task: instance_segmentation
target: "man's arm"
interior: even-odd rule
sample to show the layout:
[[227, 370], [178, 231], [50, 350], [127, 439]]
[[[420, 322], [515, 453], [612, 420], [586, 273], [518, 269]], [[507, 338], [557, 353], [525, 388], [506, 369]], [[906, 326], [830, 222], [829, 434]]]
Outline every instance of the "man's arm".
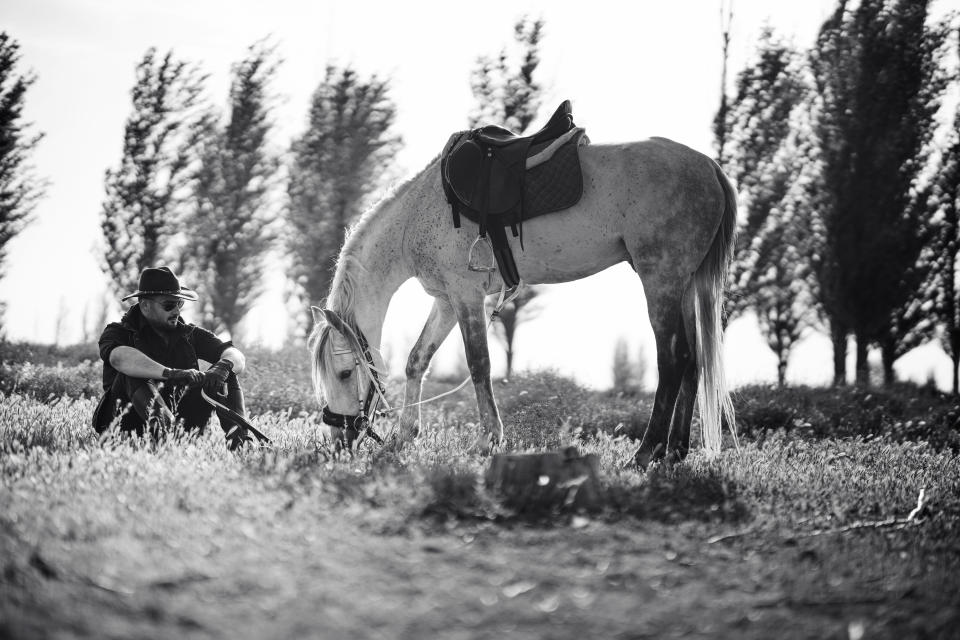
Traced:
[[162, 379], [166, 367], [150, 358], [137, 349], [129, 346], [117, 346], [110, 352], [109, 363], [113, 368], [129, 377], [147, 379]]
[[235, 347], [231, 346], [223, 351], [221, 358], [229, 361], [233, 364], [231, 371], [238, 376], [245, 368], [245, 357], [240, 350]]
[[202, 380], [202, 374], [197, 370], [184, 370], [168, 368], [150, 358], [137, 349], [127, 346], [117, 346], [110, 352], [109, 359], [110, 364], [119, 372], [133, 378], [160, 380], [168, 379], [180, 383], [187, 383], [196, 384]]

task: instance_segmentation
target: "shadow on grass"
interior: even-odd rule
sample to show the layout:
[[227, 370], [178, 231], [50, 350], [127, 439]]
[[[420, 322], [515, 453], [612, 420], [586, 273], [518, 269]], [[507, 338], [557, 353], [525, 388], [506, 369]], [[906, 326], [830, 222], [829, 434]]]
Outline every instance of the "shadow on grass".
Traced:
[[[745, 502], [738, 497], [735, 485], [714, 469], [695, 469], [680, 465], [670, 467], [658, 466], [644, 477], [626, 477], [622, 480], [606, 481], [601, 488], [603, 501], [601, 509], [593, 514], [609, 521], [631, 518], [674, 524], [686, 521], [739, 523], [751, 517]], [[542, 526], [563, 524], [578, 511], [556, 502], [539, 504], [528, 502], [522, 511], [511, 509], [498, 496], [491, 494], [474, 473], [438, 465], [428, 477], [432, 495], [420, 513], [422, 517], [433, 520], [485, 520], [505, 523], [514, 522]]]
[[687, 521], [699, 521], [740, 522], [749, 518], [749, 511], [744, 501], [739, 498], [735, 484], [724, 478], [716, 468], [698, 469], [682, 465], [658, 465], [647, 474], [644, 482], [640, 484], [624, 479], [609, 483], [606, 488], [607, 510], [612, 517], [626, 516], [671, 524]]

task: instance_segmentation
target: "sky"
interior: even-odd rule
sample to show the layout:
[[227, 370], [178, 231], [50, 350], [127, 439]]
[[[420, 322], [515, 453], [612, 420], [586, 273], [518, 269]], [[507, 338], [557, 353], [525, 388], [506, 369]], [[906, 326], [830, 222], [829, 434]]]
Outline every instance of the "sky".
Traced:
[[[21, 45], [20, 72], [31, 71], [38, 78], [28, 93], [24, 117], [46, 135], [31, 157], [37, 173], [50, 183], [32, 224], [8, 245], [7, 275], [0, 283], [0, 301], [6, 302], [5, 329], [8, 339], [69, 343], [100, 333], [97, 321], [105, 304], [111, 317], [120, 315], [120, 303], [106, 298], [106, 279], [97, 262], [102, 253], [99, 225], [105, 170], [119, 164], [135, 66], [150, 46], [197, 64], [210, 75], [207, 92], [215, 104], [226, 107], [230, 66], [242, 59], [248, 46], [268, 36], [284, 60], [272, 83], [278, 102], [274, 143], [281, 150], [305, 127], [308, 103], [328, 64], [349, 65], [362, 74], [388, 78], [404, 145], [395, 162], [400, 180], [418, 173], [439, 151], [451, 132], [464, 129], [473, 104], [468, 77], [479, 55], [495, 55], [511, 41], [513, 25], [523, 14], [546, 21], [538, 75], [545, 93], [540, 124], [564, 98], [572, 100], [574, 119], [596, 144], [665, 136], [713, 156], [711, 121], [721, 98], [721, 0], [595, 0], [591, 2], [519, 0], [464, 3], [449, 1], [149, 0], [3, 0], [0, 4], [0, 26]], [[540, 298], [541, 313], [517, 330], [515, 366], [519, 369], [553, 368], [593, 387], [609, 387], [614, 342], [621, 337], [648, 359], [648, 383], [654, 383], [655, 353], [640, 282], [624, 264], [582, 281], [551, 287]], [[835, 1], [733, 0], [729, 82], [752, 56], [761, 29], [767, 24], [800, 47], [808, 47]], [[429, 311], [429, 298], [413, 280], [398, 290], [386, 319], [384, 345], [393, 373], [399, 373]], [[727, 331], [727, 372], [734, 385], [775, 380], [776, 364], [750, 317], [734, 322]], [[283, 272], [268, 274], [268, 290], [242, 327], [244, 341], [277, 345], [291, 321]], [[800, 344], [787, 373], [792, 383], [827, 384], [832, 374], [828, 339], [814, 333]], [[943, 387], [949, 385], [949, 360], [936, 348], [926, 347], [903, 357], [896, 368], [904, 375], [922, 381], [933, 373]], [[437, 356], [436, 372], [454, 369], [462, 347], [454, 334]], [[503, 371], [502, 349], [491, 343], [494, 372]], [[937, 9], [960, 8], [960, 0], [939, 0]]]

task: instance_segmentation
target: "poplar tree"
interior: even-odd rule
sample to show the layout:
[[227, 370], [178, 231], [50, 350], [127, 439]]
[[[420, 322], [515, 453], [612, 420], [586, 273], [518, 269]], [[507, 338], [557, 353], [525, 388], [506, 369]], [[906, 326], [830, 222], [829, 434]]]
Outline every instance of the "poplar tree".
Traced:
[[928, 150], [945, 82], [939, 60], [946, 30], [940, 25], [928, 26], [928, 0], [863, 0], [850, 11], [842, 0], [831, 18], [823, 25], [811, 58], [820, 103], [816, 127], [823, 156], [825, 203], [821, 215], [826, 239], [819, 277], [822, 302], [832, 325], [850, 329], [856, 338], [858, 384], [869, 384], [868, 346], [895, 337], [889, 330], [898, 310], [906, 309], [918, 289], [917, 278], [904, 276], [913, 272], [927, 241], [928, 208], [911, 205], [918, 178], [928, 165]]
[[755, 311], [762, 334], [777, 358], [778, 382], [785, 385], [787, 365], [791, 351], [804, 332], [816, 323], [815, 302], [811, 261], [816, 249], [810, 230], [812, 210], [803, 203], [806, 192], [798, 188], [798, 177], [808, 161], [811, 133], [803, 113], [803, 106], [808, 94], [799, 53], [776, 38], [770, 28], [762, 32], [755, 61], [738, 74], [734, 99], [729, 105], [723, 103], [716, 119], [724, 117], [723, 124], [714, 129], [724, 131], [725, 169], [737, 183], [745, 215], [739, 230], [726, 309], [729, 318], [750, 310]]
[[952, 391], [955, 396], [960, 392], [960, 280], [960, 192], [960, 104], [953, 117], [953, 127], [945, 144], [933, 189], [933, 198], [942, 216], [934, 244], [935, 254], [933, 261], [933, 280], [936, 291], [936, 315], [942, 326], [940, 342], [952, 361]]
[[200, 162], [194, 175], [193, 210], [189, 220], [186, 259], [191, 266], [214, 328], [226, 330], [234, 338], [238, 324], [250, 310], [262, 292], [266, 257], [276, 237], [274, 223], [278, 216], [276, 199], [271, 197], [278, 182], [280, 155], [270, 148], [269, 137], [273, 128], [272, 116], [273, 100], [268, 83], [280, 64], [274, 48], [261, 41], [250, 47], [246, 58], [233, 67], [229, 101], [229, 114], [224, 122], [207, 119], [199, 150]]
[[384, 182], [384, 176], [402, 142], [400, 136], [392, 132], [397, 110], [389, 95], [389, 82], [376, 76], [365, 79], [349, 68], [338, 68], [332, 65], [327, 67], [325, 77], [314, 93], [309, 110], [306, 131], [293, 142], [287, 187], [288, 203], [286, 217], [290, 233], [287, 239], [294, 284], [303, 302], [305, 328], [313, 326], [309, 306], [321, 302], [330, 290], [337, 257], [348, 227], [362, 211], [367, 197]]
[[[6, 245], [23, 230], [30, 220], [30, 215], [38, 199], [43, 195], [46, 185], [44, 181], [36, 177], [29, 163], [29, 155], [42, 138], [42, 134], [30, 134], [31, 125], [23, 120], [23, 110], [28, 89], [35, 80], [35, 75], [18, 73], [17, 68], [20, 61], [20, 45], [5, 32], [0, 32], [0, 279], [5, 275]], [[2, 325], [2, 313], [0, 313], [0, 325]]]
[[108, 277], [111, 290], [118, 296], [135, 291], [140, 270], [174, 260], [179, 254], [172, 245], [184, 213], [184, 204], [189, 193], [190, 167], [196, 158], [195, 152], [207, 106], [203, 97], [203, 77], [197, 67], [175, 59], [172, 50], [160, 58], [154, 48], [149, 48], [136, 69], [136, 81], [131, 93], [133, 110], [125, 125], [122, 157], [118, 168], [106, 170], [105, 183], [106, 193], [100, 216], [101, 229], [105, 245], [101, 267]]

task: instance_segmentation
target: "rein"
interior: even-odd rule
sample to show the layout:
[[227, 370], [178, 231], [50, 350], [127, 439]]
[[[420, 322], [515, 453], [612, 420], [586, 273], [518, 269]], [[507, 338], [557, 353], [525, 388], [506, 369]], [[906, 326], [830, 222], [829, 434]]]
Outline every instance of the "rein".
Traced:
[[[329, 426], [346, 430], [354, 430], [358, 432], [358, 440], [368, 434], [377, 444], [383, 444], [383, 440], [372, 428], [373, 419], [378, 415], [385, 415], [425, 404], [453, 394], [462, 389], [472, 379], [469, 375], [458, 385], [452, 389], [424, 400], [391, 408], [385, 397], [383, 385], [377, 373], [368, 340], [359, 328], [355, 330], [334, 311], [326, 309], [322, 312], [339, 332], [347, 338], [351, 345], [350, 351], [333, 352], [338, 355], [348, 353], [353, 354], [357, 373], [364, 372], [371, 382], [365, 399], [362, 395], [359, 374], [357, 380], [359, 414], [353, 415], [339, 414], [331, 411], [327, 405], [322, 408], [322, 421]], [[498, 300], [487, 324], [487, 331], [503, 307], [518, 296], [524, 284], [522, 281], [507, 294], [506, 286], [502, 284]], [[386, 408], [378, 411], [377, 407], [381, 401]], [[362, 361], [358, 353], [364, 355]]]

